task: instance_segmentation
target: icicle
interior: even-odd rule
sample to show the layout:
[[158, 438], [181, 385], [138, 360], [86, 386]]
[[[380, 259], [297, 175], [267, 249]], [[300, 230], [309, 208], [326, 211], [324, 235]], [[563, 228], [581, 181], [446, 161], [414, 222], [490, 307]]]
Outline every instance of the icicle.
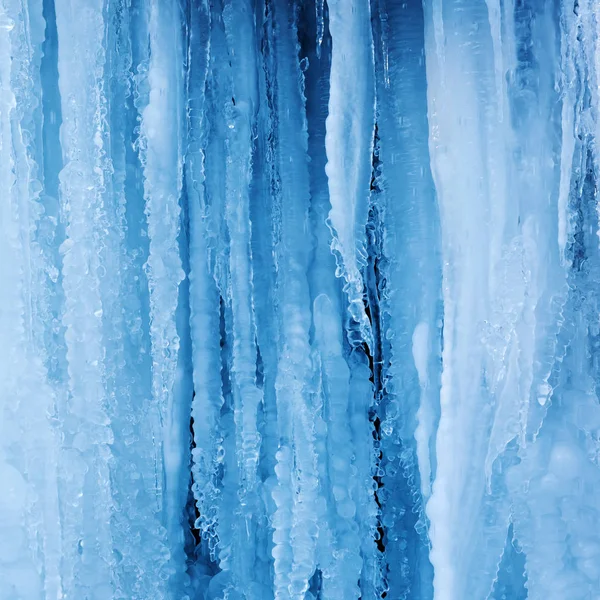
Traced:
[[200, 517], [195, 525], [208, 542], [209, 559], [215, 561], [218, 536], [219, 480], [218, 475], [223, 453], [220, 424], [220, 412], [223, 402], [221, 387], [220, 328], [220, 315], [219, 296], [215, 281], [209, 270], [209, 236], [204, 222], [206, 217], [205, 167], [203, 146], [206, 142], [205, 92], [210, 46], [210, 15], [208, 6], [204, 2], [192, 18], [188, 55], [189, 59], [187, 87], [188, 103], [188, 144], [185, 169], [189, 207], [190, 229], [190, 319], [192, 342], [194, 385], [195, 392], [192, 408], [193, 429], [195, 446], [192, 451], [193, 489]]
[[[316, 378], [313, 409], [316, 415], [315, 428], [315, 447], [322, 500], [318, 504], [319, 517], [318, 562], [322, 595], [327, 598], [354, 597], [361, 591], [364, 597], [370, 597], [382, 586], [375, 556], [377, 552], [373, 533], [376, 508], [372, 487], [373, 428], [369, 421], [368, 410], [373, 400], [369, 370], [358, 360], [347, 358], [343, 343], [343, 329], [344, 317], [341, 282], [335, 275], [335, 259], [330, 250], [331, 233], [326, 223], [330, 207], [326, 172], [325, 139], [331, 53], [330, 43], [326, 43], [319, 57], [311, 45], [304, 43], [300, 50], [307, 53], [308, 68], [305, 72], [305, 86], [308, 134], [309, 168], [311, 199], [309, 216], [315, 247], [309, 275], [314, 335], [312, 344]], [[320, 24], [317, 20], [308, 24], [318, 32]]]
[[[357, 507], [355, 502], [357, 498], [357, 480], [351, 475], [352, 470], [358, 471], [363, 479], [366, 469], [351, 468], [355, 451], [353, 444], [351, 422], [363, 415], [362, 410], [351, 414], [350, 399], [350, 371], [342, 356], [342, 334], [339, 315], [331, 301], [324, 293], [315, 298], [313, 309], [316, 347], [320, 355], [323, 384], [324, 408], [328, 423], [327, 442], [328, 467], [330, 492], [332, 499], [330, 509], [330, 524], [334, 546], [339, 557], [333, 561], [331, 572], [324, 571], [323, 591], [326, 597], [332, 599], [358, 598], [361, 594], [357, 584], [360, 578], [362, 559], [360, 555], [361, 540], [356, 522], [357, 510], [369, 510], [369, 505]], [[365, 473], [371, 472], [369, 463]]]
[[[418, 2], [398, 4], [381, 0], [374, 20], [377, 96], [377, 126], [371, 202], [372, 261], [378, 260], [371, 268], [371, 295], [380, 312], [380, 336], [381, 388], [377, 417], [380, 421], [378, 445], [382, 454], [376, 474], [381, 496], [381, 523], [385, 534], [383, 560], [387, 566], [386, 581], [391, 597], [416, 596], [430, 599], [432, 571], [428, 558], [427, 520], [423, 505], [436, 470], [435, 430], [439, 416], [439, 299], [441, 294], [440, 233], [438, 209], [429, 163], [425, 65], [423, 61], [423, 11]], [[408, 564], [406, 569], [394, 569], [398, 563]]]
[[[535, 36], [540, 65], [539, 70], [545, 77], [527, 84], [526, 118], [522, 119], [519, 135], [529, 166], [525, 164], [518, 165], [518, 187], [521, 194], [524, 248], [529, 252], [530, 278], [526, 310], [535, 317], [527, 325], [533, 324], [535, 335], [533, 366], [527, 365], [526, 370], [531, 370], [531, 385], [527, 405], [522, 412], [522, 428], [528, 440], [536, 440], [552, 397], [556, 365], [561, 362], [566, 351], [564, 339], [565, 309], [568, 299], [568, 284], [566, 278], [570, 260], [563, 252], [560, 230], [565, 225], [563, 232], [567, 236], [563, 241], [572, 246], [572, 223], [575, 212], [563, 195], [572, 187], [571, 176], [567, 173], [573, 166], [574, 155], [570, 147], [574, 132], [569, 130], [573, 123], [567, 113], [561, 114], [561, 145], [556, 151], [552, 145], [554, 132], [544, 127], [553, 117], [559, 98], [557, 65], [567, 60], [564, 56], [565, 48], [561, 51], [562, 58], [556, 54], [557, 45], [553, 30], [554, 14], [549, 7], [540, 6], [534, 18], [541, 25], [529, 34], [526, 28], [522, 35]], [[519, 94], [523, 84], [531, 79], [530, 67], [524, 62], [517, 71], [514, 94]], [[531, 23], [531, 8], [520, 15], [522, 29]], [[520, 337], [524, 346], [528, 346], [531, 332]], [[562, 102], [571, 104], [568, 93]], [[557, 215], [557, 211], [568, 210], [561, 216]]]
[[42, 210], [39, 198], [41, 189], [37, 159], [42, 155], [29, 131], [35, 131], [41, 115], [39, 108], [40, 88], [38, 72], [43, 27], [41, 3], [33, 2], [27, 8], [16, 2], [6, 2], [0, 9], [0, 87], [2, 99], [0, 110], [0, 187], [4, 191], [0, 220], [0, 274], [3, 283], [0, 298], [0, 341], [7, 352], [0, 368], [0, 404], [1, 418], [0, 471], [5, 492], [0, 500], [2, 547], [0, 554], [0, 594], [4, 597], [42, 599], [47, 594], [56, 596], [61, 593], [60, 568], [60, 518], [57, 487], [58, 438], [51, 417], [57, 397], [56, 390], [49, 385], [45, 368], [46, 352], [39, 344], [41, 324], [37, 314], [37, 306], [44, 306], [48, 265], [36, 239]]
[[63, 119], [61, 132], [64, 166], [60, 174], [60, 192], [61, 208], [66, 224], [66, 238], [60, 249], [63, 256], [63, 286], [65, 301], [63, 320], [67, 350], [69, 382], [69, 399], [58, 412], [63, 424], [64, 448], [62, 452], [59, 491], [62, 503], [70, 507], [63, 511], [63, 594], [82, 597], [91, 592], [109, 595], [114, 593], [112, 570], [114, 563], [110, 525], [112, 502], [110, 475], [108, 465], [111, 455], [112, 431], [106, 409], [107, 402], [102, 331], [103, 310], [100, 284], [105, 268], [100, 257], [107, 225], [104, 205], [105, 179], [107, 174], [106, 151], [103, 140], [105, 101], [102, 79], [105, 60], [103, 2], [93, 2], [88, 5], [86, 16], [75, 29], [72, 25], [77, 15], [76, 6], [69, 0], [57, 0], [56, 5], [57, 36], [64, 41], [59, 45], [58, 66]]
[[275, 147], [275, 165], [280, 182], [274, 201], [280, 212], [280, 241], [276, 247], [278, 288], [277, 293], [279, 336], [276, 388], [279, 448], [275, 470], [278, 482], [272, 493], [276, 508], [272, 518], [273, 525], [274, 593], [276, 600], [304, 599], [316, 566], [315, 553], [318, 529], [317, 520], [317, 459], [314, 446], [315, 418], [311, 404], [310, 383], [312, 379], [311, 352], [309, 342], [310, 319], [309, 292], [307, 279], [308, 251], [305, 236], [309, 195], [307, 136], [302, 78], [299, 67], [297, 46], [291, 41], [297, 39], [296, 26], [286, 7], [280, 5], [275, 15], [278, 34], [274, 41], [277, 75]]
[[240, 434], [238, 442], [239, 462], [242, 475], [240, 494], [248, 499], [246, 519], [251, 519], [253, 502], [252, 497], [255, 493], [260, 441], [257, 428], [257, 410], [262, 401], [262, 392], [258, 389], [256, 381], [256, 327], [252, 300], [251, 229], [249, 214], [249, 191], [252, 169], [251, 163], [254, 120], [257, 103], [256, 92], [254, 44], [250, 6], [236, 3], [227, 5], [224, 11], [225, 28], [232, 62], [232, 74], [233, 80], [231, 105], [225, 110], [228, 126], [226, 168], [226, 200], [225, 217], [228, 228], [230, 244], [229, 262], [233, 324], [233, 350], [232, 375], [236, 428]]
[[[223, 501], [223, 514], [219, 528], [222, 544], [220, 550], [221, 567], [226, 570], [234, 587], [245, 592], [249, 598], [259, 598], [263, 595], [258, 581], [265, 577], [257, 559], [258, 541], [258, 523], [261, 519], [262, 508], [258, 491], [258, 464], [260, 449], [260, 437], [258, 431], [258, 411], [262, 401], [262, 392], [257, 383], [257, 347], [252, 284], [251, 227], [249, 209], [249, 188], [252, 176], [251, 160], [257, 104], [255, 66], [255, 46], [251, 6], [246, 3], [226, 3], [223, 12], [223, 24], [230, 69], [219, 96], [215, 107], [220, 118], [224, 118], [224, 154], [224, 206], [225, 234], [229, 244], [226, 285], [221, 286], [221, 293], [226, 296], [231, 313], [230, 330], [232, 345], [228, 368], [233, 416], [233, 429], [226, 432], [226, 456]], [[241, 508], [232, 515], [224, 515], [225, 511], [233, 511], [230, 503], [239, 502]]]
[[148, 35], [150, 56], [147, 75], [148, 99], [141, 116], [141, 158], [144, 176], [145, 211], [148, 225], [149, 251], [146, 267], [150, 297], [150, 334], [152, 345], [152, 402], [148, 409], [154, 420], [150, 424], [155, 446], [156, 490], [154, 499], [158, 509], [164, 512], [169, 533], [170, 550], [174, 558], [172, 569], [181, 568], [183, 543], [180, 521], [183, 508], [179, 503], [181, 479], [179, 455], [182, 441], [175, 415], [177, 399], [174, 395], [180, 346], [176, 323], [176, 311], [180, 284], [184, 277], [178, 242], [180, 223], [180, 210], [179, 201], [182, 189], [182, 147], [181, 128], [183, 122], [181, 52], [178, 4], [174, 1], [151, 0], [149, 7]]
[[[181, 192], [181, 167], [179, 130], [181, 113], [179, 89], [181, 82], [170, 65], [179, 43], [178, 37], [172, 38], [176, 29], [173, 19], [175, 7], [167, 3], [160, 6], [156, 2], [151, 3], [149, 31], [151, 54], [148, 76], [149, 101], [142, 114], [142, 128], [144, 182], [150, 251], [148, 262], [151, 310], [151, 330], [154, 359], [154, 373], [153, 392], [162, 420], [166, 417], [170, 406], [179, 341], [175, 330], [174, 315], [177, 299], [177, 288], [183, 277], [177, 241], [179, 230], [179, 196]], [[163, 125], [165, 117], [169, 118], [169, 128]]]
[[[328, 3], [332, 41], [331, 87], [327, 123], [327, 133], [325, 142], [328, 162], [326, 168], [329, 184], [331, 208], [329, 217], [334, 235], [331, 248], [339, 258], [338, 267], [340, 276], [346, 279], [350, 314], [359, 325], [361, 337], [371, 346], [372, 336], [363, 304], [363, 284], [360, 272], [366, 261], [365, 230], [367, 220], [374, 120], [373, 52], [370, 25], [370, 12], [368, 2], [363, 0], [350, 6], [350, 1], [334, 0]], [[360, 45], [355, 44], [357, 39], [363, 40]]]
[[[200, 525], [215, 530], [206, 534], [210, 559], [218, 563], [221, 573], [210, 582], [209, 598], [218, 598], [223, 587], [231, 588], [236, 570], [232, 561], [237, 555], [233, 546], [237, 516], [233, 507], [237, 504], [238, 484], [231, 391], [231, 304], [230, 300], [228, 235], [225, 221], [226, 131], [225, 106], [231, 102], [231, 83], [226, 38], [218, 4], [210, 7], [210, 56], [206, 89], [206, 118], [202, 132], [206, 135], [203, 156], [194, 160], [204, 160], [199, 174], [204, 173], [204, 203], [199, 196], [200, 207], [199, 222], [191, 224], [191, 255], [193, 280], [192, 315], [192, 340], [195, 347], [194, 362], [198, 357], [198, 344], [203, 338], [203, 345], [208, 343], [208, 331], [219, 336], [219, 345], [209, 345], [217, 354], [212, 364], [217, 370], [209, 373], [207, 364], [194, 375], [204, 377], [205, 388], [197, 389], [194, 410], [197, 402], [211, 402], [206, 416], [199, 415], [200, 420], [213, 420], [218, 426], [211, 431], [205, 430], [202, 423], [194, 424], [196, 445], [200, 452], [194, 452], [196, 464], [208, 472], [208, 480], [197, 480], [194, 484], [207, 487], [206, 512], [200, 515]], [[205, 294], [216, 303], [209, 330], [199, 333], [195, 326], [198, 297], [195, 278], [201, 275], [203, 269], [207, 269]], [[206, 247], [206, 266], [200, 265], [196, 247], [200, 240]], [[195, 200], [195, 194], [190, 196], [190, 211]], [[192, 143], [197, 132], [192, 129], [190, 139]], [[215, 505], [210, 507], [211, 497], [214, 493]], [[211, 319], [210, 311], [203, 318]], [[202, 234], [196, 231], [201, 226]]]
[[490, 155], [505, 158], [488, 160], [491, 202], [491, 220], [495, 225], [490, 236], [489, 278], [490, 300], [489, 314], [483, 339], [486, 354], [485, 367], [487, 385], [494, 402], [494, 417], [485, 462], [485, 471], [488, 489], [491, 494], [492, 467], [511, 441], [523, 431], [520, 415], [525, 412], [529, 398], [529, 388], [521, 385], [521, 372], [531, 367], [531, 356], [523, 352], [519, 358], [519, 347], [524, 348], [525, 342], [521, 342], [519, 335], [524, 332], [518, 321], [527, 309], [527, 297], [531, 289], [531, 260], [535, 260], [534, 254], [527, 251], [516, 215], [527, 214], [527, 199], [522, 198], [518, 187], [514, 186], [514, 173], [519, 170], [518, 161], [512, 161], [519, 143], [514, 132], [514, 122], [520, 120], [521, 116], [514, 104], [511, 85], [518, 65], [516, 61], [517, 41], [515, 34], [514, 11], [509, 4], [502, 6], [494, 0], [486, 0], [493, 57], [495, 83], [492, 97], [497, 119], [488, 126], [495, 134], [490, 143]]
[[[594, 78], [591, 61], [585, 56], [589, 51], [589, 15], [586, 3], [574, 7], [565, 1], [561, 9], [561, 69], [560, 86], [562, 109], [557, 118], [562, 129], [560, 139], [563, 146], [555, 152], [558, 165], [556, 178], [557, 224], [547, 235], [558, 234], [558, 259], [554, 259], [566, 272], [566, 280], [542, 269], [550, 264], [547, 255], [540, 255], [538, 268], [546, 278], [541, 287], [545, 294], [553, 293], [553, 297], [535, 308], [552, 334], [536, 340], [537, 361], [533, 379], [533, 398], [529, 419], [534, 435], [507, 477], [513, 497], [515, 534], [524, 550], [528, 598], [560, 598], [566, 594], [583, 598], [593, 593], [600, 580], [600, 573], [596, 567], [598, 554], [597, 536], [589, 532], [597, 530], [598, 512], [595, 500], [600, 482], [595, 455], [583, 438], [598, 427], [600, 416], [596, 396], [595, 369], [589, 370], [598, 320], [598, 302], [594, 286], [588, 283], [598, 279], [599, 259], [596, 235], [598, 220], [591, 120], [594, 104], [593, 99]], [[585, 491], [572, 483], [585, 481]], [[559, 318], [549, 321], [557, 313]]]
[[[505, 8], [506, 24], [498, 23], [501, 13], [497, 4], [487, 2], [489, 31], [478, 36], [467, 54], [453, 42], [465, 33], [446, 39], [441, 59], [437, 25], [441, 19], [447, 27], [461, 27], [450, 7], [444, 6], [442, 12], [426, 11], [430, 147], [442, 217], [444, 265], [444, 342], [440, 424], [436, 443], [437, 473], [427, 511], [431, 520], [432, 560], [435, 570], [435, 598], [488, 593], [503, 543], [500, 534], [508, 522], [508, 495], [503, 486], [502, 466], [510, 464], [512, 442], [516, 437], [523, 445], [527, 429], [535, 438], [547, 409], [539, 409], [549, 398], [557, 363], [562, 362], [563, 315], [566, 299], [564, 260], [566, 238], [565, 172], [564, 161], [570, 164], [569, 140], [562, 134], [562, 173], [558, 172], [551, 125], [557, 98], [554, 86], [555, 45], [551, 12], [544, 7], [522, 7], [513, 14]], [[471, 523], [478, 512], [485, 520], [472, 535], [447, 525], [460, 522], [468, 504]], [[459, 564], [452, 558], [463, 547], [476, 548], [485, 541], [486, 553]], [[440, 100], [451, 82], [461, 77], [461, 94], [449, 104]], [[474, 475], [484, 466], [488, 486], [483, 493]], [[475, 47], [482, 57], [473, 69], [465, 67]], [[457, 486], [454, 477], [459, 463], [461, 472], [474, 474]], [[482, 8], [476, 3], [471, 8], [471, 18], [479, 22]], [[456, 207], [466, 200], [468, 220], [456, 213]], [[557, 201], [562, 216], [557, 219], [552, 202]], [[493, 225], [483, 238], [480, 230]], [[531, 55], [523, 56], [524, 43]], [[529, 396], [538, 400], [532, 408]], [[458, 501], [457, 490], [465, 490]], [[481, 196], [482, 182], [487, 192]]]
[[[103, 331], [108, 409], [115, 435], [112, 447], [115, 459], [112, 471], [114, 509], [112, 521], [114, 552], [119, 559], [114, 569], [118, 588], [126, 597], [145, 597], [166, 598], [170, 587], [169, 576], [171, 569], [165, 520], [152, 499], [156, 492], [155, 442], [153, 428], [157, 416], [146, 409], [152, 394], [152, 362], [149, 331], [149, 297], [144, 266], [148, 254], [142, 183], [142, 167], [135, 143], [137, 137], [138, 115], [134, 100], [137, 90], [132, 79], [133, 57], [137, 50], [136, 42], [129, 36], [136, 19], [131, 10], [117, 10], [116, 5], [106, 16], [106, 42], [105, 92], [107, 97], [105, 143], [110, 152], [111, 177], [107, 180], [105, 210], [107, 218], [106, 236], [101, 255], [106, 272], [101, 281], [103, 312]], [[140, 572], [147, 573], [143, 578], [131, 574]], [[126, 463], [128, 468], [119, 468]]]
[[360, 543], [359, 558], [361, 562], [360, 569], [360, 598], [375, 597], [381, 593], [382, 581], [380, 554], [376, 545], [375, 540], [378, 535], [378, 509], [375, 499], [373, 474], [375, 470], [376, 455], [373, 445], [373, 427], [369, 420], [369, 413], [374, 403], [373, 388], [370, 378], [371, 373], [367, 365], [367, 359], [359, 350], [349, 359], [350, 377], [350, 392], [348, 406], [349, 421], [352, 433], [354, 458], [352, 471], [354, 482], [352, 493], [356, 509], [356, 518]]
[[256, 2], [249, 0], [1, 0], [0, 5], [0, 191], [0, 463], [0, 597], [32, 599], [354, 600], [379, 597], [447, 600], [509, 596], [539, 600], [594, 597], [600, 587], [600, 291], [599, 205], [600, 63], [598, 0], [548, 2], [504, 0], [333, 0]]
[[[500, 386], [512, 384], [507, 397], [518, 395], [516, 377], [506, 378], [506, 355], [523, 300], [524, 285], [510, 287], [512, 271], [518, 274], [519, 262], [505, 249], [518, 226], [518, 206], [510, 189], [511, 121], [505, 113], [508, 106], [505, 91], [500, 7], [492, 3], [473, 2], [460, 17], [452, 3], [425, 9], [427, 88], [431, 162], [441, 213], [444, 317], [440, 414], [436, 443], [436, 473], [426, 513], [430, 520], [431, 560], [434, 570], [434, 599], [441, 600], [464, 596], [485, 597], [492, 583], [505, 541], [509, 504], [505, 493], [485, 494], [484, 464], [488, 455], [487, 435], [493, 418], [492, 408]], [[467, 49], [461, 42], [468, 34], [466, 21], [483, 22], [488, 26], [480, 28]], [[446, 31], [456, 31], [455, 35], [444, 37], [442, 47], [438, 35], [440, 22]], [[512, 419], [512, 436], [518, 432], [518, 420]], [[463, 528], [467, 513], [473, 527]], [[447, 99], [449, 88], [461, 90]], [[502, 306], [497, 316], [496, 305]]]
[[[277, 203], [272, 200], [271, 192], [275, 174], [271, 141], [275, 133], [276, 124], [272, 118], [268, 99], [272, 99], [275, 91], [272, 85], [273, 63], [275, 58], [270, 50], [272, 42], [270, 14], [264, 14], [259, 4], [256, 10], [257, 32], [257, 44], [265, 44], [258, 67], [258, 110], [253, 159], [253, 179], [250, 191], [250, 218], [252, 225], [253, 293], [253, 304], [256, 317], [257, 351], [257, 383], [262, 383], [263, 396], [260, 469], [263, 480], [268, 480], [262, 493], [265, 504], [273, 504], [268, 487], [274, 480], [275, 455], [279, 444], [277, 432], [277, 413], [275, 383], [277, 372], [279, 331], [276, 316], [276, 257], [273, 251], [279, 225]], [[265, 550], [268, 555], [271, 542], [271, 531], [265, 531]], [[272, 511], [272, 507], [266, 507], [265, 520]]]

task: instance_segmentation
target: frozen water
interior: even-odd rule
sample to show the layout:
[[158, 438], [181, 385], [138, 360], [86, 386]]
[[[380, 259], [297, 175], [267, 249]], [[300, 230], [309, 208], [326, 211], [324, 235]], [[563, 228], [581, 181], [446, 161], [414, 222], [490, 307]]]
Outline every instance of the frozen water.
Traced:
[[0, 0], [0, 600], [567, 600], [600, 600], [600, 211], [596, 188], [600, 172], [600, 7], [591, 0]]

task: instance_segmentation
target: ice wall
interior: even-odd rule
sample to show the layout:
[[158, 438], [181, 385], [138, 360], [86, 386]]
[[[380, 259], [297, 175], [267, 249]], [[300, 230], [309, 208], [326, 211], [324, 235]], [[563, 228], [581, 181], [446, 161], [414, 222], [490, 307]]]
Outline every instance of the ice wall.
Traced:
[[373, 600], [587, 600], [600, 597], [600, 293], [600, 213], [597, 200], [600, 57], [599, 10], [592, 0], [267, 0], [0, 0], [0, 600]]

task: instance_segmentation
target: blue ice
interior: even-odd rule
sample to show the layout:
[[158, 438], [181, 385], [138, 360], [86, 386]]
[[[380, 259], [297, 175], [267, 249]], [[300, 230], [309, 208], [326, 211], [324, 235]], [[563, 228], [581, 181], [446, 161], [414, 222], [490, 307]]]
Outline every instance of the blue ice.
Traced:
[[600, 600], [600, 214], [597, 189], [600, 169], [600, 10], [592, 0], [25, 0], [0, 0], [0, 600]]

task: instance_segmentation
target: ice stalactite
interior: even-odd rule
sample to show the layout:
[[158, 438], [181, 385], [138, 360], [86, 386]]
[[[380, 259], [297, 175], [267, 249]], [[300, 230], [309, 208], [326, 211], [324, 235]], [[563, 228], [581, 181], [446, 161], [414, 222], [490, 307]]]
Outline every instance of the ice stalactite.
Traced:
[[185, 400], [175, 395], [180, 343], [176, 321], [178, 288], [184, 277], [178, 242], [181, 222], [182, 163], [183, 85], [182, 48], [178, 2], [151, 2], [147, 11], [148, 55], [146, 78], [140, 83], [147, 88], [146, 104], [141, 108], [140, 131], [140, 156], [144, 177], [144, 194], [149, 244], [147, 262], [144, 266], [148, 280], [150, 312], [150, 330], [152, 365], [152, 401], [148, 408], [151, 420], [149, 424], [155, 443], [155, 478], [157, 506], [165, 517], [171, 545], [169, 552], [175, 560], [170, 568], [174, 571], [181, 567], [181, 543], [174, 543], [181, 534], [180, 520], [181, 500], [180, 496], [182, 456], [180, 447], [187, 445], [176, 418], [177, 404]]
[[[488, 1], [487, 6], [471, 2], [472, 19], [483, 24], [467, 50], [446, 33], [467, 26], [467, 21], [433, 3], [428, 12], [427, 64], [431, 154], [440, 207], [444, 272], [444, 342], [440, 423], [437, 435], [437, 471], [429, 508], [435, 598], [490, 594], [496, 576], [508, 519], [514, 521], [514, 536], [525, 555], [528, 597], [560, 597], [571, 592], [582, 599], [593, 588], [594, 574], [568, 565], [564, 557], [570, 529], [577, 523], [577, 508], [569, 512], [562, 508], [567, 491], [557, 483], [566, 473], [593, 482], [580, 460], [582, 448], [572, 437], [563, 405], [570, 396], [567, 382], [581, 367], [581, 360], [570, 358], [587, 335], [573, 323], [578, 285], [573, 280], [589, 250], [579, 230], [583, 203], [589, 196], [584, 185], [587, 151], [581, 147], [580, 123], [586, 119], [586, 101], [581, 79], [584, 68], [577, 41], [582, 34], [577, 12], [564, 3], [558, 21], [551, 7], [538, 3], [498, 6]], [[447, 92], [458, 80], [462, 96]], [[473, 526], [477, 512], [489, 525]], [[469, 478], [469, 485], [458, 483], [458, 472]], [[560, 433], [554, 434], [556, 418], [561, 421]], [[486, 554], [476, 553], [485, 544]], [[463, 424], [469, 435], [460, 434]], [[464, 557], [457, 565], [456, 553]]]
[[60, 131], [64, 165], [59, 175], [59, 193], [61, 216], [65, 224], [65, 238], [60, 247], [62, 258], [62, 285], [65, 297], [62, 315], [67, 356], [67, 394], [59, 408], [63, 439], [59, 469], [59, 494], [62, 506], [62, 574], [63, 593], [69, 595], [95, 594], [106, 597], [114, 592], [114, 558], [110, 526], [112, 499], [109, 465], [112, 457], [113, 432], [109, 415], [102, 329], [103, 311], [101, 279], [118, 275], [107, 271], [102, 256], [104, 249], [110, 250], [106, 234], [109, 224], [105, 193], [109, 167], [105, 144], [106, 124], [106, 97], [103, 82], [105, 60], [103, 7], [101, 2], [91, 2], [87, 7], [85, 21], [77, 29], [71, 29], [76, 7], [67, 0], [56, 2], [56, 22], [59, 41], [58, 60], [59, 86], [63, 119]]
[[315, 446], [315, 412], [312, 404], [316, 398], [311, 389], [312, 367], [310, 340], [311, 315], [307, 274], [310, 247], [305, 237], [308, 232], [309, 182], [307, 146], [308, 142], [302, 74], [297, 45], [295, 15], [283, 2], [274, 8], [272, 17], [277, 36], [273, 41], [274, 63], [275, 70], [270, 75], [275, 94], [273, 110], [274, 130], [273, 161], [277, 178], [276, 201], [280, 212], [279, 238], [276, 243], [275, 258], [278, 271], [275, 292], [279, 333], [277, 373], [275, 384], [279, 446], [276, 455], [276, 484], [272, 493], [276, 509], [273, 515], [274, 598], [304, 598], [316, 565], [315, 555], [318, 530], [318, 499], [317, 456]]
[[208, 600], [489, 599], [588, 599], [599, 590], [599, 322], [598, 95], [598, 16], [594, 1], [408, 0], [1, 0], [0, 7], [0, 340], [4, 352], [0, 367], [0, 598], [30, 600], [63, 598]]
[[[366, 260], [366, 238], [365, 231], [368, 214], [369, 181], [371, 173], [372, 135], [374, 124], [374, 72], [370, 10], [368, 0], [358, 0], [350, 6], [348, 2], [332, 0], [328, 3], [329, 13], [329, 27], [332, 41], [330, 83], [330, 90], [325, 143], [328, 161], [326, 167], [331, 207], [329, 218], [334, 232], [331, 250], [339, 256], [338, 269], [346, 280], [350, 314], [360, 325], [360, 335], [370, 342], [371, 336], [362, 302], [363, 283], [360, 271]], [[362, 39], [359, 47], [353, 45], [355, 39]]]
[[17, 3], [8, 3], [0, 7], [0, 86], [2, 98], [0, 106], [0, 137], [2, 204], [0, 211], [1, 247], [0, 271], [4, 282], [0, 312], [0, 339], [7, 353], [2, 362], [0, 392], [2, 440], [0, 447], [0, 472], [6, 488], [0, 506], [3, 544], [0, 556], [1, 598], [56, 596], [61, 590], [61, 530], [57, 464], [59, 441], [49, 416], [54, 415], [61, 391], [48, 383], [44, 317], [48, 307], [45, 289], [56, 270], [46, 255], [39, 233], [43, 226], [44, 212], [41, 196], [40, 139], [41, 111], [39, 78], [43, 24], [41, 3], [34, 3], [26, 10]]
[[[382, 522], [385, 528], [385, 555], [388, 572], [387, 583], [392, 597], [415, 593], [427, 596], [431, 591], [431, 568], [428, 557], [427, 520], [423, 507], [431, 492], [431, 483], [436, 473], [435, 430], [439, 416], [439, 374], [441, 288], [439, 222], [435, 191], [431, 174], [427, 141], [426, 77], [424, 55], [423, 11], [419, 2], [402, 4], [374, 1], [377, 99], [377, 139], [372, 198], [373, 227], [380, 249], [374, 276], [381, 314], [381, 361], [383, 385], [379, 411], [382, 450], [381, 471]], [[405, 565], [401, 570], [393, 567], [398, 563]]]

